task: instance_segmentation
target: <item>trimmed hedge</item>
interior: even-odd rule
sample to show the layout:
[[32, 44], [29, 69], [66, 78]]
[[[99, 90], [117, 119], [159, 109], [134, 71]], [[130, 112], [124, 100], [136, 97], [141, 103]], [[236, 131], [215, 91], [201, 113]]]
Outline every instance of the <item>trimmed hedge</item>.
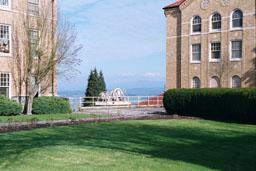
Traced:
[[33, 102], [32, 113], [35, 114], [67, 114], [71, 112], [70, 104], [68, 99], [64, 98], [54, 97], [38, 97], [40, 98], [35, 98]]
[[23, 107], [23, 106], [15, 101], [9, 99], [4, 96], [0, 95], [0, 115], [3, 116], [17, 115], [22, 113]]
[[240, 88], [236, 89], [224, 88], [219, 88], [215, 89], [174, 89], [166, 91], [164, 95], [164, 106], [168, 114], [174, 114], [190, 116], [199, 117], [207, 119], [222, 120], [234, 121], [252, 123], [256, 123], [256, 88]]

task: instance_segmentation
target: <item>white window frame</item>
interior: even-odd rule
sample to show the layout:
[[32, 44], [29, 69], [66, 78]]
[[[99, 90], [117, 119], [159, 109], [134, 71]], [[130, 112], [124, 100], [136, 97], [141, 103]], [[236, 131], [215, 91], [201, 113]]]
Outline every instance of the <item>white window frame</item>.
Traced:
[[243, 28], [243, 24], [242, 22], [242, 27], [233, 27], [233, 13], [238, 10], [240, 10], [242, 13], [242, 21], [244, 21], [244, 14], [242, 10], [240, 9], [235, 9], [231, 12], [230, 17], [230, 30], [242, 30]]
[[[242, 61], [243, 59], [243, 41], [240, 39], [236, 40], [231, 40], [230, 43], [229, 48], [230, 54], [229, 52], [230, 56], [230, 58], [229, 56], [231, 62], [232, 61]], [[232, 50], [233, 52], [232, 47], [232, 42], [234, 42], [235, 41], [241, 41], [242, 43], [242, 47], [241, 51], [242, 49], [242, 54], [241, 58], [232, 58]]]
[[[30, 33], [29, 37], [30, 35], [30, 41], [29, 39], [30, 43], [30, 46], [32, 44], [31, 41], [32, 41], [31, 36], [31, 32], [37, 32], [37, 36], [41, 37], [40, 36], [40, 31], [36, 29], [29, 29], [29, 35]], [[40, 43], [40, 42], [36, 42], [39, 49]], [[34, 56], [34, 59], [38, 59], [38, 56]], [[40, 41], [40, 39], [39, 37], [38, 40], [35, 41]]]
[[[201, 43], [194, 43], [196, 44], [191, 44], [190, 49], [190, 63], [201, 63], [202, 57], [202, 47]], [[200, 49], [201, 50], [200, 53], [200, 60], [193, 60], [193, 45], [200, 45], [201, 46]]]
[[[9, 76], [9, 87], [8, 85], [9, 90], [8, 95], [9, 95], [9, 99], [11, 99], [12, 95], [11, 97], [12, 93], [11, 95], [12, 89], [12, 74], [8, 72], [0, 72], [0, 74], [8, 74]], [[7, 87], [5, 86], [4, 86], [5, 88]], [[0, 78], [1, 80], [1, 76]], [[1, 84], [0, 86], [1, 88]]]
[[[40, 16], [40, 12], [41, 14], [40, 9], [40, 0], [38, 0], [38, 10], [38, 14], [35, 15], [35, 14], [29, 12], [29, 8], [27, 11], [28, 11], [28, 15], [33, 16]], [[27, 0], [27, 9], [29, 6], [29, 4], [36, 4], [37, 5], [36, 3], [32, 3], [28, 1], [30, 0]]]
[[[242, 80], [240, 76], [236, 75], [234, 75], [233, 77], [232, 75], [231, 82], [231, 88], [242, 88]], [[233, 87], [234, 83], [233, 85], [233, 81], [234, 77], [239, 77], [240, 81], [240, 87]]]
[[[209, 62], [220, 62], [222, 58], [221, 51], [221, 42], [210, 42], [209, 45]], [[220, 58], [218, 59], [212, 59], [212, 53], [211, 46], [212, 48], [212, 43], [220, 43]]]
[[[202, 32], [202, 18], [198, 15], [194, 15], [196, 16], [193, 16], [190, 23], [191, 23], [191, 34], [194, 35], [201, 34]], [[199, 32], [194, 32], [193, 29], [193, 21], [195, 17], [200, 17], [201, 21], [201, 31]]]
[[[191, 88], [196, 88], [194, 89], [198, 88], [201, 88], [201, 81], [199, 77], [196, 76], [192, 78], [192, 83]], [[194, 87], [194, 79], [197, 79], [195, 78], [199, 79], [199, 87]]]
[[0, 25], [7, 26], [8, 26], [9, 30], [9, 53], [6, 53], [0, 52], [0, 56], [9, 56], [7, 57], [11, 56], [12, 52], [12, 30], [10, 25], [4, 24], [0, 24]]
[[10, 10], [11, 8], [11, 0], [8, 0], [8, 6], [2, 5], [0, 5], [0, 9], [5, 10]]
[[[220, 32], [222, 28], [222, 15], [218, 12], [213, 13], [210, 17], [209, 22], [210, 20], [210, 32]], [[221, 17], [221, 21], [220, 19], [221, 24], [221, 28], [219, 29], [213, 29], [212, 27], [212, 23], [213, 25], [212, 19], [215, 14], [219, 14]]]

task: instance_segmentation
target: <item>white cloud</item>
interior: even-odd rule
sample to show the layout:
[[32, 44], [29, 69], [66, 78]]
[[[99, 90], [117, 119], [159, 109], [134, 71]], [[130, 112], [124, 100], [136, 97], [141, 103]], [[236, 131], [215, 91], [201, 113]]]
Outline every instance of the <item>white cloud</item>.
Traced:
[[165, 19], [162, 8], [168, 2], [157, 2], [153, 0], [144, 0], [140, 1], [134, 0], [124, 0], [120, 1], [104, 0], [106, 1], [92, 0], [86, 1], [82, 0], [74, 1], [68, 0], [64, 0], [61, 4], [69, 15], [71, 21], [76, 22], [79, 33], [79, 41], [83, 44], [85, 48], [83, 52], [87, 58], [87, 61], [98, 62], [96, 61], [128, 59], [140, 58], [149, 55], [153, 53], [160, 52], [165, 50]]
[[80, 55], [86, 63], [84, 61], [79, 67], [81, 74], [75, 83], [72, 84], [71, 88], [78, 87], [79, 83], [84, 85], [91, 68], [95, 67], [103, 69], [109, 84], [114, 81], [119, 82], [136, 81], [140, 82], [155, 81], [164, 82], [164, 66], [159, 61], [165, 62], [164, 58], [165, 58], [165, 17], [162, 8], [176, 0], [162, 0], [158, 1], [154, 0], [72, 0], [61, 0], [59, 3], [61, 11], [68, 17], [72, 23], [76, 24], [78, 35], [78, 39], [79, 43], [83, 44], [84, 48]]
[[123, 73], [119, 74], [119, 76], [124, 77], [162, 77], [161, 74], [149, 72], [144, 74], [138, 74], [131, 72], [126, 72], [128, 73]]
[[148, 72], [150, 73], [145, 73], [144, 76], [147, 77], [161, 77], [161, 75], [156, 73], [152, 73]]

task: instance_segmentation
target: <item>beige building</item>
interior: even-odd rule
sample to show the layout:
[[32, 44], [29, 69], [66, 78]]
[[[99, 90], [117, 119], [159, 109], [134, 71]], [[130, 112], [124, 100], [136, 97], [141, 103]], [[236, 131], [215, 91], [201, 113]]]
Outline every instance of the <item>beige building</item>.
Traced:
[[166, 89], [177, 88], [198, 88], [231, 87], [248, 87], [256, 85], [256, 66], [255, 62], [256, 52], [256, 29], [255, 0], [182, 0], [167, 6], [164, 9], [167, 24], [166, 51]]
[[[0, 0], [0, 63], [0, 94], [8, 97], [14, 99], [16, 99], [21, 96], [27, 96], [27, 89], [24, 83], [20, 84], [19, 69], [17, 62], [22, 66], [22, 57], [24, 56], [24, 50], [26, 45], [22, 44], [21, 41], [24, 36], [21, 28], [24, 17], [36, 17], [40, 16], [43, 4], [52, 4], [48, 7], [52, 7], [54, 9], [49, 8], [47, 9], [51, 15], [51, 11], [55, 11], [53, 14], [56, 15], [56, 7], [57, 0]], [[51, 96], [52, 94], [56, 94], [56, 74], [53, 79], [49, 77], [48, 81], [46, 81], [39, 87], [38, 95]], [[31, 30], [31, 42], [33, 42], [33, 36], [35, 36], [39, 33], [35, 30]], [[20, 61], [15, 60], [18, 58], [21, 59]], [[20, 70], [25, 69], [21, 67]]]

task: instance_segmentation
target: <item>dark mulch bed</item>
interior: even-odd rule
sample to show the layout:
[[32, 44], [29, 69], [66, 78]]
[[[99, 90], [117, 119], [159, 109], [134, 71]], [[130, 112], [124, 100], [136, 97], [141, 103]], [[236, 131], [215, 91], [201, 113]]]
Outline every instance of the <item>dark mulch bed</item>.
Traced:
[[170, 119], [187, 119], [198, 120], [202, 120], [202, 118], [185, 116], [171, 115], [159, 115], [153, 114], [155, 115], [139, 116], [135, 117], [131, 117], [125, 118], [127, 117], [121, 117], [117, 119], [115, 118], [108, 118], [106, 119], [96, 118], [92, 120], [77, 119], [66, 121], [54, 123], [49, 121], [45, 124], [41, 124], [33, 123], [26, 125], [22, 125], [16, 124], [15, 126], [11, 126], [5, 127], [0, 128], [0, 133], [13, 132], [17, 131], [30, 130], [40, 128], [50, 127], [59, 126], [75, 125], [82, 124], [94, 123], [107, 122], [130, 121], [128, 120], [151, 120]]

